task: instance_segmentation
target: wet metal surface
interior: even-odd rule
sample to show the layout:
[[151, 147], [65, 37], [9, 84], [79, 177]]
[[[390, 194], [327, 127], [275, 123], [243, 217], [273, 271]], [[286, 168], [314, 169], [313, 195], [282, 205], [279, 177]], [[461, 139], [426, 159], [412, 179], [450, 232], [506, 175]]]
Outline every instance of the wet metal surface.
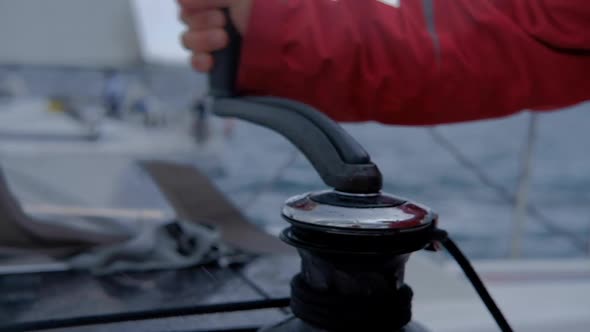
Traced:
[[427, 207], [387, 194], [381, 194], [374, 196], [382, 201], [391, 201], [396, 203], [390, 205], [381, 203], [374, 205], [364, 202], [366, 195], [353, 195], [340, 193], [334, 194], [335, 198], [339, 196], [347, 197], [350, 202], [357, 201], [356, 205], [345, 206], [340, 202], [319, 202], [315, 197], [330, 194], [329, 190], [317, 193], [298, 195], [288, 199], [281, 212], [286, 218], [307, 224], [345, 229], [387, 230], [394, 229], [404, 229], [428, 225], [436, 218], [436, 214]]
[[[0, 329], [11, 324], [42, 320], [59, 319], [157, 309], [162, 309], [230, 302], [263, 300], [270, 297], [274, 298], [288, 295], [288, 281], [292, 275], [286, 275], [298, 268], [298, 262], [295, 256], [281, 257], [261, 258], [240, 269], [233, 269], [214, 267], [196, 267], [182, 270], [119, 274], [99, 277], [85, 273], [71, 272], [64, 272], [0, 276]], [[231, 313], [187, 316], [103, 325], [79, 327], [61, 330], [68, 331], [173, 331], [196, 329], [229, 328], [247, 326], [257, 326], [275, 322], [285, 317], [285, 312], [277, 309], [262, 310]]]

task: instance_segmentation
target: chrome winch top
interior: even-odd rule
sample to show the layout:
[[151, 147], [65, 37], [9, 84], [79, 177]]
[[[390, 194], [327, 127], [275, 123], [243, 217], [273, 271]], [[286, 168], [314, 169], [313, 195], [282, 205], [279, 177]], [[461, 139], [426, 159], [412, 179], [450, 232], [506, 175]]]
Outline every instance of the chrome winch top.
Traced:
[[432, 224], [436, 219], [436, 214], [427, 207], [386, 193], [366, 194], [352, 194], [329, 190], [312, 193], [308, 193], [295, 196], [287, 200], [282, 209], [282, 215], [289, 220], [310, 225], [346, 229], [381, 230], [400, 230], [421, 228]]

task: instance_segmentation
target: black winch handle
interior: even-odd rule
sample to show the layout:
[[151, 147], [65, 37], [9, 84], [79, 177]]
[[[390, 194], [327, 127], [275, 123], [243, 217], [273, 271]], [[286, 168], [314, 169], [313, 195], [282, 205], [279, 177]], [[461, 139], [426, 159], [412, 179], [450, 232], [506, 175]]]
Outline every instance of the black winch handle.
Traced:
[[360, 144], [335, 122], [322, 113], [307, 105], [290, 100], [270, 97], [249, 97], [235, 98], [235, 87], [240, 53], [241, 39], [229, 16], [229, 11], [225, 10], [227, 22], [226, 30], [230, 36], [229, 47], [214, 53], [214, 67], [210, 77], [210, 94], [216, 98], [212, 111], [219, 116], [237, 118], [254, 123], [275, 131], [286, 138], [300, 150], [312, 164], [324, 182], [339, 191], [350, 193], [378, 193], [382, 186], [382, 176], [377, 166], [371, 162], [370, 157]]
[[223, 10], [226, 20], [225, 30], [228, 35], [229, 42], [227, 47], [213, 53], [214, 63], [212, 70], [209, 77], [210, 89], [210, 95], [217, 98], [225, 98], [235, 96], [235, 85], [237, 77], [240, 56], [241, 42], [241, 37], [230, 16], [229, 9], [225, 8]]

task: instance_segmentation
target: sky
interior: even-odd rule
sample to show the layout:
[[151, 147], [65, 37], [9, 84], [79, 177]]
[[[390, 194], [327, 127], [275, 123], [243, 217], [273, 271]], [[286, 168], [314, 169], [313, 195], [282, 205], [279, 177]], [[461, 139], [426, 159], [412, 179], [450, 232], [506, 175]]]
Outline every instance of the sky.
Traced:
[[138, 31], [140, 36], [143, 53], [146, 58], [156, 62], [177, 63], [186, 63], [189, 56], [188, 52], [181, 47], [180, 40], [180, 35], [184, 29], [178, 18], [178, 9], [175, 1], [169, 0], [131, 0], [135, 10]]

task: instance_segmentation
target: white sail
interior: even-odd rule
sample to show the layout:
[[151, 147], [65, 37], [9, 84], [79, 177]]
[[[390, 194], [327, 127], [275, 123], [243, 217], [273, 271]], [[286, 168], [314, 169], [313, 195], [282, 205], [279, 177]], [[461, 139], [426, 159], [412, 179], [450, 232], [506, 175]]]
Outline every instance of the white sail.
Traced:
[[182, 28], [177, 18], [175, 2], [170, 0], [147, 1], [117, 0], [52, 0], [48, 1], [30, 0], [1, 0], [0, 5], [0, 65], [66, 66], [80, 68], [118, 68], [134, 66], [145, 63], [170, 64], [186, 63], [187, 57], [179, 44], [179, 35]]

